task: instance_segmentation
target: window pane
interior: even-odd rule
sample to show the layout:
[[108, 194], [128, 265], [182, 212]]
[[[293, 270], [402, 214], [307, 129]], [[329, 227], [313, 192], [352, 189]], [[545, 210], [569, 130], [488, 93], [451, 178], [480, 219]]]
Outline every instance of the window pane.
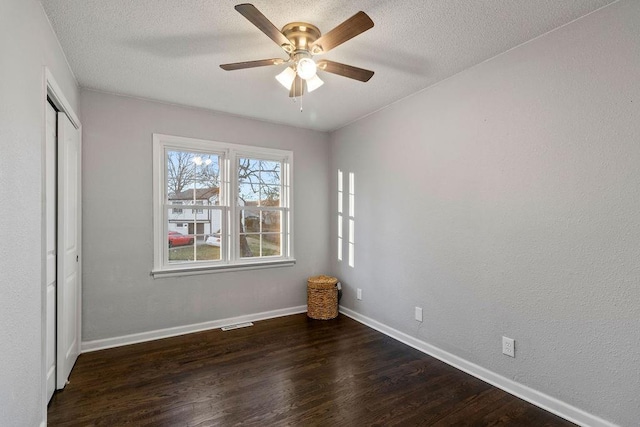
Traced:
[[247, 158], [240, 158], [238, 162], [239, 168], [237, 172], [239, 185], [238, 204], [241, 206], [280, 206], [281, 168], [281, 162]]
[[261, 197], [260, 206], [281, 206], [280, 199], [280, 186], [266, 185], [261, 187]]
[[239, 185], [238, 202], [238, 206], [258, 206], [260, 195], [260, 187], [258, 184], [242, 183]]
[[260, 234], [241, 234], [239, 237], [240, 253], [241, 258], [255, 257], [260, 257]]
[[262, 235], [262, 256], [281, 256], [281, 234], [268, 233]]
[[197, 236], [198, 238], [194, 244], [182, 246], [171, 246], [168, 250], [168, 259], [170, 263], [175, 263], [179, 262], [181, 263], [188, 262], [221, 260], [221, 255], [220, 246], [216, 246], [205, 244], [201, 238]]
[[254, 233], [249, 234], [244, 234], [240, 235], [240, 247], [241, 257], [245, 258], [271, 256], [281, 256], [281, 234], [277, 233], [268, 233], [264, 234]]
[[171, 151], [167, 151], [166, 164], [167, 185], [166, 192], [166, 197], [170, 204], [176, 201], [199, 200], [208, 205], [218, 205], [220, 180], [219, 171], [219, 156], [211, 154], [185, 151]]
[[265, 232], [277, 232], [277, 233], [281, 232], [281, 217], [282, 213], [279, 211], [261, 211], [261, 215], [262, 231]]
[[169, 261], [186, 261], [195, 259], [195, 236], [188, 234], [188, 223], [180, 224], [180, 231], [177, 231], [178, 227], [176, 226], [173, 231], [171, 222], [167, 237], [168, 253], [168, 257]]
[[205, 212], [208, 216], [208, 220], [204, 224], [203, 234], [207, 236], [210, 235], [215, 235], [219, 236], [222, 231], [222, 211], [210, 209], [211, 210], [205, 210]]
[[198, 209], [183, 209], [182, 217], [189, 217], [185, 220], [172, 219], [172, 209], [168, 208], [168, 237], [167, 235], [168, 257], [169, 262], [179, 262], [217, 260], [221, 260], [221, 243], [220, 234], [222, 211], [215, 209], [203, 209], [203, 214], [195, 213]]
[[238, 179], [240, 183], [259, 183], [260, 179], [259, 175], [260, 173], [260, 164], [259, 160], [246, 158], [240, 158], [238, 165]]
[[221, 260], [221, 250], [223, 246], [221, 231], [222, 210], [204, 210], [209, 216], [209, 221], [204, 224], [202, 240], [198, 239], [198, 241], [204, 243], [198, 247], [197, 256], [197, 260]]
[[280, 175], [281, 176], [280, 166], [280, 162], [270, 161], [261, 161], [260, 164], [261, 173], [260, 174], [261, 180], [264, 184], [271, 185], [281, 185]]
[[247, 210], [242, 210], [240, 216], [240, 232], [245, 233], [260, 232], [260, 219], [259, 212], [255, 211]]

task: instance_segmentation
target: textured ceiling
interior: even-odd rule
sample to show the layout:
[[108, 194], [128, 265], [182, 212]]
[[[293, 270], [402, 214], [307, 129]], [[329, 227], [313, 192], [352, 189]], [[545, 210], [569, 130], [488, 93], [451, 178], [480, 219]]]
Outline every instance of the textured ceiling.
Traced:
[[253, 4], [279, 28], [290, 21], [304, 21], [317, 25], [324, 34], [358, 11], [364, 10], [376, 24], [373, 28], [329, 52], [321, 57], [375, 71], [373, 78], [365, 83], [326, 73], [320, 74], [326, 85], [301, 98], [303, 112], [274, 78], [286, 65], [231, 71], [220, 70], [219, 64], [286, 56], [282, 50], [233, 8], [239, 1], [205, 0], [41, 0], [81, 87], [220, 111], [290, 125], [326, 131], [333, 130], [433, 84], [612, 2], [613, 0], [422, 0], [353, 1], [333, 0], [312, 1], [254, 0]]

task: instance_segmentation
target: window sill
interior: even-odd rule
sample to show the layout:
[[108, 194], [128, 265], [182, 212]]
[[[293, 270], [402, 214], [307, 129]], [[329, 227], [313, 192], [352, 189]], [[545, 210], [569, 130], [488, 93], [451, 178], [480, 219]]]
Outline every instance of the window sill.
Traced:
[[192, 266], [188, 267], [184, 266], [173, 267], [160, 270], [152, 270], [151, 275], [155, 278], [159, 278], [194, 275], [217, 273], [236, 271], [250, 270], [270, 268], [281, 267], [289, 267], [295, 265], [296, 261], [295, 259], [288, 259], [286, 260], [270, 261], [236, 264], [230, 265], [228, 264], [216, 266]]

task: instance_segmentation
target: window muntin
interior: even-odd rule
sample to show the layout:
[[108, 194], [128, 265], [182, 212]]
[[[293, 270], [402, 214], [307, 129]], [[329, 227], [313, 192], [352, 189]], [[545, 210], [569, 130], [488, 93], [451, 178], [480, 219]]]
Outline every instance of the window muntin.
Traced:
[[154, 274], [187, 270], [219, 269], [294, 262], [292, 254], [291, 174], [292, 152], [162, 135], [154, 134], [154, 141], [154, 211], [155, 249]]

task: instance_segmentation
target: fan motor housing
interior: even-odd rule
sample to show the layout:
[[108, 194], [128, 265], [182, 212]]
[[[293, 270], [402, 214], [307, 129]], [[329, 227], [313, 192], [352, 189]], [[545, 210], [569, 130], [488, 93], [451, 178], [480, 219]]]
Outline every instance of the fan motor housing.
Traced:
[[315, 26], [311, 24], [303, 22], [293, 22], [285, 25], [281, 31], [284, 35], [294, 46], [296, 51], [309, 51], [310, 47], [321, 35], [320, 30]]

